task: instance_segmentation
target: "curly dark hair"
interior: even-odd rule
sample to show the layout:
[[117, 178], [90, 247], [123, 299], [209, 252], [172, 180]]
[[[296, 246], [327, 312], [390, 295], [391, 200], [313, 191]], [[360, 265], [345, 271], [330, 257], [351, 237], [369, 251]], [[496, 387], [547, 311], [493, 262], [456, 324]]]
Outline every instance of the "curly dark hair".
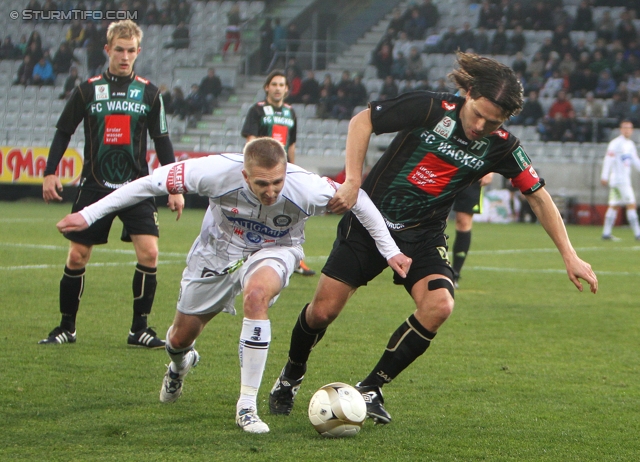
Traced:
[[495, 60], [472, 53], [468, 53], [457, 51], [457, 58], [458, 68], [454, 69], [448, 76], [458, 88], [470, 94], [471, 98], [476, 99], [483, 97], [494, 103], [504, 111], [505, 119], [517, 114], [522, 110], [523, 102], [523, 87], [513, 70], [509, 67]]

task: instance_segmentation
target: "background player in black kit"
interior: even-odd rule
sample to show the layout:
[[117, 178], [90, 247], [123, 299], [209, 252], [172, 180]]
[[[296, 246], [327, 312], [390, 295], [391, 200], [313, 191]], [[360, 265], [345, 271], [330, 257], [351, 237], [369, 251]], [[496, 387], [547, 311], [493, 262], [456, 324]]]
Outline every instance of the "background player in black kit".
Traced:
[[[448, 259], [445, 234], [446, 221], [456, 194], [492, 171], [507, 177], [525, 196], [562, 256], [569, 278], [581, 292], [583, 288], [580, 278], [585, 280], [593, 293], [597, 293], [598, 281], [590, 265], [578, 257], [570, 242], [560, 214], [517, 138], [500, 128], [504, 121], [520, 111], [523, 103], [522, 86], [511, 69], [494, 60], [469, 53], [458, 53], [458, 67], [450, 75], [457, 87], [465, 91], [464, 98], [447, 93], [411, 92], [390, 100], [373, 102], [351, 120], [346, 145], [346, 180], [329, 206], [338, 214], [355, 204], [354, 188], [360, 185], [362, 168], [371, 134], [399, 132], [379, 161], [374, 165], [362, 186], [382, 213], [393, 236], [402, 252], [414, 261], [404, 281], [394, 274], [394, 282], [403, 285], [414, 301], [416, 309], [393, 333], [379, 361], [367, 376], [356, 385], [367, 403], [367, 414], [378, 423], [390, 423], [391, 417], [384, 408], [381, 387], [395, 378], [428, 348], [438, 329], [451, 314], [454, 304], [453, 272]], [[384, 270], [386, 266], [357, 221], [347, 212], [338, 226], [338, 236], [321, 276], [312, 302], [303, 308], [293, 329], [288, 361], [270, 393], [270, 408], [273, 413], [289, 414], [303, 377], [311, 350], [322, 338], [328, 326], [339, 314], [352, 294]]]
[[[72, 211], [76, 212], [107, 195], [119, 187], [149, 173], [147, 161], [147, 130], [153, 140], [161, 165], [175, 162], [172, 144], [169, 137], [162, 99], [159, 89], [134, 73], [133, 66], [141, 48], [142, 31], [132, 20], [113, 22], [108, 28], [105, 49], [109, 57], [108, 70], [101, 75], [93, 77], [76, 87], [59, 118], [44, 174], [43, 197], [45, 201], [60, 200], [61, 183], [55, 172], [72, 136], [80, 122], [84, 120], [85, 143], [82, 179]], [[158, 236], [157, 211], [155, 201], [151, 199], [103, 218], [84, 231], [67, 233], [65, 237], [70, 240], [70, 247], [60, 286], [60, 301], [61, 323], [40, 344], [74, 343], [76, 339], [76, 317], [84, 287], [85, 268], [90, 258], [93, 246], [106, 243], [113, 220], [118, 216], [124, 224], [122, 239], [133, 243], [138, 261], [133, 278], [133, 320], [127, 341], [129, 345], [151, 348], [161, 348], [165, 344], [147, 324], [147, 318], [151, 311], [156, 287], [156, 271], [158, 255]], [[180, 215], [185, 204], [182, 195], [169, 196], [169, 207]]]
[[[283, 101], [289, 92], [288, 82], [285, 73], [280, 70], [274, 70], [267, 75], [264, 86], [265, 99], [252, 105], [248, 111], [240, 134], [249, 142], [255, 138], [265, 136], [273, 138], [282, 143], [285, 148], [288, 162], [295, 163], [295, 157], [297, 133], [297, 121], [294, 109]], [[315, 275], [315, 271], [311, 270], [303, 260], [294, 272], [307, 276]]]

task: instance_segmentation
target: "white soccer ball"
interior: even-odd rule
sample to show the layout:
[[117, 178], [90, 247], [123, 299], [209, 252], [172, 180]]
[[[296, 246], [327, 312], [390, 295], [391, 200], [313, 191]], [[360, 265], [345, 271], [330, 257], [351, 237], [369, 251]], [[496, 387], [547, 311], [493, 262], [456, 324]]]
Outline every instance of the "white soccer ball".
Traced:
[[334, 382], [326, 385], [317, 390], [311, 399], [308, 410], [309, 420], [320, 435], [333, 438], [356, 435], [360, 430], [366, 417], [366, 404], [361, 394], [353, 386], [340, 382]]

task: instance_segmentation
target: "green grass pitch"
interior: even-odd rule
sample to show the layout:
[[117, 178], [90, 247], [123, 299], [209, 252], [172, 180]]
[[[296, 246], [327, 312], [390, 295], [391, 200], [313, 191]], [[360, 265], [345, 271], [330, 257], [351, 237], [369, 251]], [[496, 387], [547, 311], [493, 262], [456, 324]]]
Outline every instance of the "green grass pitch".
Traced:
[[[160, 404], [157, 396], [168, 359], [163, 350], [145, 351], [126, 347], [126, 339], [131, 317], [131, 280], [135, 261], [131, 245], [119, 242], [120, 223], [115, 224], [110, 244], [96, 248], [86, 275], [86, 287], [78, 317], [78, 340], [75, 345], [49, 346], [36, 345], [58, 322], [58, 288], [68, 243], [55, 229], [55, 223], [69, 211], [69, 204], [51, 205], [26, 201], [0, 204], [0, 334], [3, 344], [0, 354], [0, 460], [67, 461], [102, 460], [243, 461], [635, 461], [640, 453], [640, 282], [640, 247], [628, 229], [615, 230], [621, 242], [601, 242], [599, 227], [571, 226], [568, 231], [579, 254], [593, 265], [600, 281], [600, 293], [578, 292], [566, 277], [562, 260], [539, 224], [476, 224], [453, 315], [441, 329], [430, 349], [384, 390], [387, 408], [394, 418], [391, 424], [380, 428], [367, 421], [359, 436], [331, 441], [316, 434], [306, 416], [308, 401], [317, 388], [332, 381], [357, 382], [369, 372], [382, 352], [391, 333], [413, 310], [411, 300], [401, 287], [392, 286], [388, 270], [354, 296], [310, 358], [309, 369], [291, 417], [269, 415], [266, 396], [286, 359], [290, 331], [303, 304], [310, 300], [318, 278], [295, 275], [271, 311], [273, 338], [259, 398], [260, 414], [272, 430], [266, 435], [246, 435], [235, 426], [234, 415], [239, 386], [237, 346], [242, 316], [216, 316], [197, 341], [202, 360], [185, 381], [185, 393], [176, 404]], [[158, 290], [150, 322], [163, 336], [171, 322], [186, 253], [199, 230], [203, 210], [187, 210], [179, 223], [162, 207]], [[332, 246], [337, 216], [311, 218], [307, 226], [306, 261], [318, 271]]]

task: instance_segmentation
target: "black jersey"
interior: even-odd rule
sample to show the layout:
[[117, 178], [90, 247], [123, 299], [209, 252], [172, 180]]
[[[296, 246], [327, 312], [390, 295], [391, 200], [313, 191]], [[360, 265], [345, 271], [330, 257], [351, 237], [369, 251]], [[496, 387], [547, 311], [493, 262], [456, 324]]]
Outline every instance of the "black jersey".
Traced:
[[81, 187], [102, 191], [110, 191], [136, 179], [148, 175], [147, 152], [147, 132], [154, 139], [169, 135], [162, 98], [158, 88], [146, 80], [134, 74], [126, 77], [114, 76], [108, 73], [102, 73], [77, 86], [66, 105], [55, 127], [62, 132], [72, 135], [82, 120], [84, 120], [85, 143], [84, 148], [84, 160]]
[[284, 104], [278, 109], [264, 100], [253, 105], [248, 112], [241, 133], [242, 137], [253, 136], [260, 137], [265, 136], [273, 138], [280, 142], [285, 146], [285, 150], [288, 151], [289, 146], [296, 142], [297, 134], [296, 114], [292, 107], [288, 104]]
[[421, 240], [426, 234], [435, 230], [444, 231], [448, 215], [457, 193], [461, 191], [490, 172], [496, 172], [512, 180], [513, 184], [525, 194], [533, 192], [544, 185], [544, 180], [539, 179], [518, 139], [502, 128], [480, 140], [472, 141], [467, 139], [459, 121], [460, 110], [465, 100], [450, 94], [417, 91], [404, 94], [394, 99], [370, 102], [371, 120], [375, 134], [398, 132], [381, 158], [374, 166], [362, 186], [382, 213], [390, 230], [396, 237], [409, 242]]

